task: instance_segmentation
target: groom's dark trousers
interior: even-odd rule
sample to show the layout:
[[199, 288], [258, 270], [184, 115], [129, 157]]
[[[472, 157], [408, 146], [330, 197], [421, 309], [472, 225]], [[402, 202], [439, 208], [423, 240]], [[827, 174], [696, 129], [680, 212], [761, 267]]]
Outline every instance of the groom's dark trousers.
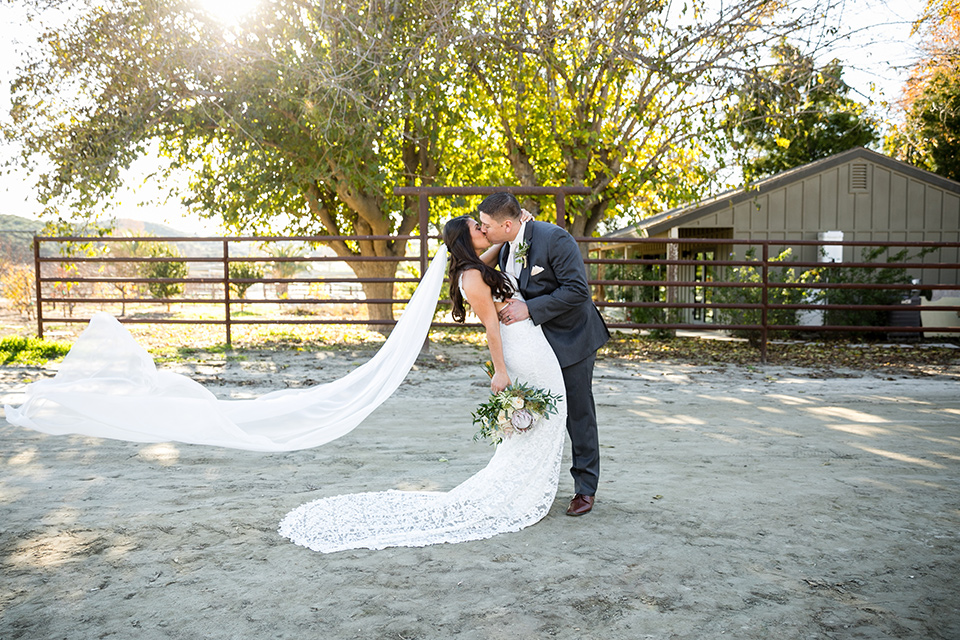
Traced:
[[[560, 227], [549, 223], [532, 221], [526, 224], [523, 240], [529, 246], [526, 262], [520, 273], [519, 287], [534, 323], [540, 325], [561, 366], [567, 399], [567, 427], [572, 443], [573, 464], [571, 470], [575, 483], [575, 493], [593, 496], [597, 489], [600, 465], [596, 415], [592, 391], [592, 379], [596, 352], [610, 337], [601, 315], [592, 300], [584, 263], [575, 239]], [[499, 256], [501, 270], [505, 270], [510, 247], [505, 243]]]
[[596, 493], [599, 478], [600, 466], [599, 447], [595, 405], [592, 390], [592, 380], [596, 354], [595, 353], [572, 365], [561, 368], [567, 393], [567, 430], [573, 444], [571, 473], [575, 484], [575, 493], [592, 496]]

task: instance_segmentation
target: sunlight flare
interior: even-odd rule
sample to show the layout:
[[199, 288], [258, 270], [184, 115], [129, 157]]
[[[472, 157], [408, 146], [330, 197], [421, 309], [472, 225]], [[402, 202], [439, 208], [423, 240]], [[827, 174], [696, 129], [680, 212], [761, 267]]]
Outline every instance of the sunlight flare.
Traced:
[[199, 6], [206, 12], [225, 25], [234, 25], [242, 21], [247, 15], [255, 10], [259, 4], [261, 0], [198, 0]]

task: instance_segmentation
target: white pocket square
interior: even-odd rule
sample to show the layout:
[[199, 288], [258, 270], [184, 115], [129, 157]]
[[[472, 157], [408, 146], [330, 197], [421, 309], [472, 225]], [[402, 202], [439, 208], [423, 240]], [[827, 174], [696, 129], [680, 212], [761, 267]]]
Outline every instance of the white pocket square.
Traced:
[[531, 270], [531, 276], [535, 276], [543, 272], [544, 268], [538, 265], [534, 265]]

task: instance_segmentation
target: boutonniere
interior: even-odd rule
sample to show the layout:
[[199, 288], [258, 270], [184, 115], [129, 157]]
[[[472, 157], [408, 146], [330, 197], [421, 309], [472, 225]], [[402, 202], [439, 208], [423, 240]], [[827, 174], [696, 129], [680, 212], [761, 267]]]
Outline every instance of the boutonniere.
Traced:
[[523, 268], [527, 268], [527, 255], [529, 251], [530, 246], [528, 243], [521, 241], [517, 246], [515, 250], [515, 259], [520, 261]]

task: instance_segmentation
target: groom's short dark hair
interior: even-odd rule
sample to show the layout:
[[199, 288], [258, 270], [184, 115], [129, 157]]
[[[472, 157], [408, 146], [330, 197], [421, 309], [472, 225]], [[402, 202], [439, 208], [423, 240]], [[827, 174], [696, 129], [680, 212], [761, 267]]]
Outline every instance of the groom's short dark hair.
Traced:
[[488, 215], [496, 220], [501, 221], [507, 218], [515, 219], [519, 219], [521, 215], [521, 208], [519, 203], [513, 195], [505, 192], [493, 194], [484, 199], [478, 208], [479, 211]]

